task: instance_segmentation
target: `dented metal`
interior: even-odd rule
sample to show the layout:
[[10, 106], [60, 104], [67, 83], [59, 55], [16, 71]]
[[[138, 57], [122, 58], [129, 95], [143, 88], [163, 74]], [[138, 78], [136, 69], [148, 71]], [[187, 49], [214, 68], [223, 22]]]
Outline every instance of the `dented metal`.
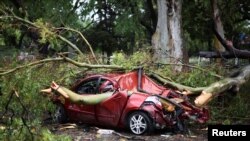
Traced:
[[[206, 122], [209, 117], [207, 109], [195, 107], [182, 95], [171, 89], [159, 85], [143, 73], [142, 69], [123, 74], [114, 74], [92, 75], [81, 79], [76, 82], [71, 89], [73, 91], [81, 95], [89, 95], [93, 94], [97, 95], [103, 92], [114, 91], [112, 96], [104, 101], [95, 105], [91, 105], [77, 104], [73, 103], [67, 99], [63, 100], [54, 98], [54, 102], [58, 102], [62, 104], [66, 112], [65, 116], [67, 116], [68, 120], [72, 121], [104, 126], [108, 127], [125, 128], [130, 128], [131, 131], [136, 134], [142, 134], [154, 131], [150, 129], [174, 128], [178, 130], [183, 130], [183, 127], [179, 127], [183, 124], [183, 120], [193, 120], [202, 123]], [[141, 122], [139, 117], [142, 117]]]

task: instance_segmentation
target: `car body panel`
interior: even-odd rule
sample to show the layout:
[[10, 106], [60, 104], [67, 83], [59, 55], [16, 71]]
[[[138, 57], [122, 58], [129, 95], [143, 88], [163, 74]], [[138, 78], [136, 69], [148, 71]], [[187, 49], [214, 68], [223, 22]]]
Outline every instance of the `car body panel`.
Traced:
[[77, 122], [82, 122], [83, 119], [85, 120], [83, 122], [90, 123], [94, 123], [96, 122], [95, 115], [95, 107], [91, 105], [78, 104], [70, 103], [66, 103], [68, 104], [64, 104], [64, 108], [66, 109], [66, 112], [69, 118], [69, 120]]
[[[118, 83], [121, 89], [124, 89], [135, 92], [138, 92], [138, 73], [137, 71], [133, 71], [128, 73], [114, 77], [115, 80], [119, 82]], [[164, 87], [157, 84], [144, 74], [143, 74], [141, 79], [141, 89], [142, 89], [151, 93], [156, 94], [167, 96], [167, 95], [170, 90]]]
[[[131, 113], [137, 111], [141, 111], [147, 114], [152, 120], [153, 124], [157, 129], [161, 129], [167, 127], [173, 127], [176, 122], [180, 120], [191, 119], [203, 123], [207, 121], [209, 116], [207, 110], [203, 108], [198, 108], [192, 105], [184, 96], [173, 90], [160, 85], [155, 82], [145, 74], [140, 71], [133, 71], [128, 73], [120, 74], [113, 74], [91, 75], [87, 76], [76, 81], [72, 87], [71, 90], [81, 95], [97, 95], [105, 91], [113, 90], [113, 95], [107, 99], [98, 104], [94, 105], [75, 104], [66, 99], [63, 104], [67, 114], [70, 120], [77, 122], [81, 122], [91, 124], [104, 126], [111, 127], [116, 127], [123, 128], [127, 127], [127, 119]], [[175, 107], [174, 111], [169, 111], [161, 104], [163, 103], [158, 104], [153, 101], [147, 101], [148, 97], [153, 97], [163, 99], [167, 101], [171, 105]], [[177, 98], [181, 99], [181, 102], [175, 102], [173, 99]]]
[[115, 127], [119, 123], [120, 117], [121, 116], [128, 98], [127, 92], [123, 91], [119, 91], [121, 92], [116, 92], [113, 96], [106, 100], [95, 106], [95, 110], [97, 122], [103, 125], [104, 126], [111, 126]]

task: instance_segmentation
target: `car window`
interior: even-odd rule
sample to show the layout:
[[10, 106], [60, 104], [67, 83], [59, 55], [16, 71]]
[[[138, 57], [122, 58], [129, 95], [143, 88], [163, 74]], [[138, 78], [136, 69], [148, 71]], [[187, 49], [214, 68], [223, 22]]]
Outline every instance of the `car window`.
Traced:
[[89, 80], [85, 81], [82, 82], [76, 89], [76, 93], [81, 94], [97, 94], [104, 93], [109, 91], [113, 91], [114, 89], [113, 83], [109, 80], [105, 79], [106, 78], [96, 77], [98, 78], [93, 78]]
[[98, 78], [94, 78], [86, 81], [83, 81], [76, 89], [76, 93], [81, 94], [94, 94], [96, 93], [96, 89], [98, 84], [97, 85], [99, 77]]
[[102, 79], [99, 86], [98, 91], [99, 89], [99, 93], [103, 93], [111, 91], [114, 91], [114, 87], [113, 83], [109, 80], [105, 79]]

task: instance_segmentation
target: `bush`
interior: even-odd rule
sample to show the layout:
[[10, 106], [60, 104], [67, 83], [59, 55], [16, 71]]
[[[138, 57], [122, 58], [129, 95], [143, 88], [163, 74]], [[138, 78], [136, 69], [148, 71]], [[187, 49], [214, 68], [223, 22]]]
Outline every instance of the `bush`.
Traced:
[[44, 113], [48, 111], [52, 111], [55, 107], [49, 99], [49, 98], [40, 94], [39, 92], [41, 89], [48, 88], [52, 80], [54, 80], [60, 84], [68, 85], [71, 81], [71, 76], [74, 76], [74, 70], [66, 65], [62, 64], [54, 63], [49, 63], [47, 64], [40, 65], [33, 67], [26, 67], [28, 68], [18, 70], [15, 72], [1, 77], [0, 82], [1, 90], [2, 94], [0, 102], [0, 112], [0, 117], [0, 123], [3, 123], [3, 130], [0, 129], [0, 140], [30, 140], [35, 139], [40, 140], [40, 138], [45, 139], [51, 140], [58, 139], [51, 133], [40, 128], [42, 125], [42, 118]]

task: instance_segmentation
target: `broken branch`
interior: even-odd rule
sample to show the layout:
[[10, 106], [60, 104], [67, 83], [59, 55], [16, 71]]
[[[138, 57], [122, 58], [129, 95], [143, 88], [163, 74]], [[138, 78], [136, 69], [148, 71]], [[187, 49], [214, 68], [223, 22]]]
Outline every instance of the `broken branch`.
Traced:
[[196, 106], [200, 106], [200, 107], [206, 104], [215, 97], [224, 92], [233, 88], [234, 91], [238, 91], [240, 86], [250, 79], [250, 65], [249, 65], [245, 67], [244, 67], [237, 76], [232, 77], [221, 80], [212, 84], [208, 87], [203, 90], [200, 96], [197, 97], [195, 101]]
[[178, 90], [182, 92], [182, 93], [188, 95], [195, 94], [199, 94], [207, 87], [199, 87], [195, 88], [187, 86], [174, 82], [170, 81], [166, 79], [165, 79], [157, 74], [153, 73], [149, 75], [151, 76], [151, 77], [162, 83], [163, 83], [164, 86], [168, 86]]
[[12, 73], [18, 70], [31, 66], [33, 66], [45, 63], [57, 61], [65, 61], [79, 67], [83, 67], [91, 69], [105, 68], [108, 69], [117, 69], [122, 70], [126, 69], [121, 66], [115, 65], [95, 65], [84, 63], [78, 62], [67, 57], [61, 58], [63, 57], [59, 57], [57, 58], [49, 58], [33, 62], [31, 62], [31, 63], [20, 66], [14, 68], [0, 73], [0, 76], [6, 75], [7, 74]]
[[204, 72], [208, 73], [213, 76], [221, 79], [222, 77], [223, 79], [223, 76], [213, 73], [205, 69], [195, 66], [187, 64], [183, 64], [171, 63], [166, 63], [162, 64], [164, 63], [158, 63], [161, 65], [176, 65], [183, 66], [196, 69]]
[[78, 33], [87, 45], [89, 48], [92, 55], [96, 62], [96, 63], [100, 64], [99, 63], [96, 57], [92, 48], [92, 47], [88, 41], [83, 35], [82, 33], [74, 29], [70, 28], [62, 28], [69, 31], [72, 31]]
[[[28, 20], [17, 16], [12, 13], [12, 15], [2, 16], [0, 16], [0, 20], [2, 18], [6, 18], [6, 19], [10, 18], [11, 19], [15, 19], [19, 21], [34, 27], [38, 29], [42, 29], [45, 27], [42, 27]], [[80, 55], [83, 57], [84, 56], [81, 50], [74, 44], [64, 37], [58, 34], [54, 33], [54, 32], [49, 30], [50, 32], [48, 33], [56, 35], [59, 39], [66, 43], [72, 48]]]

